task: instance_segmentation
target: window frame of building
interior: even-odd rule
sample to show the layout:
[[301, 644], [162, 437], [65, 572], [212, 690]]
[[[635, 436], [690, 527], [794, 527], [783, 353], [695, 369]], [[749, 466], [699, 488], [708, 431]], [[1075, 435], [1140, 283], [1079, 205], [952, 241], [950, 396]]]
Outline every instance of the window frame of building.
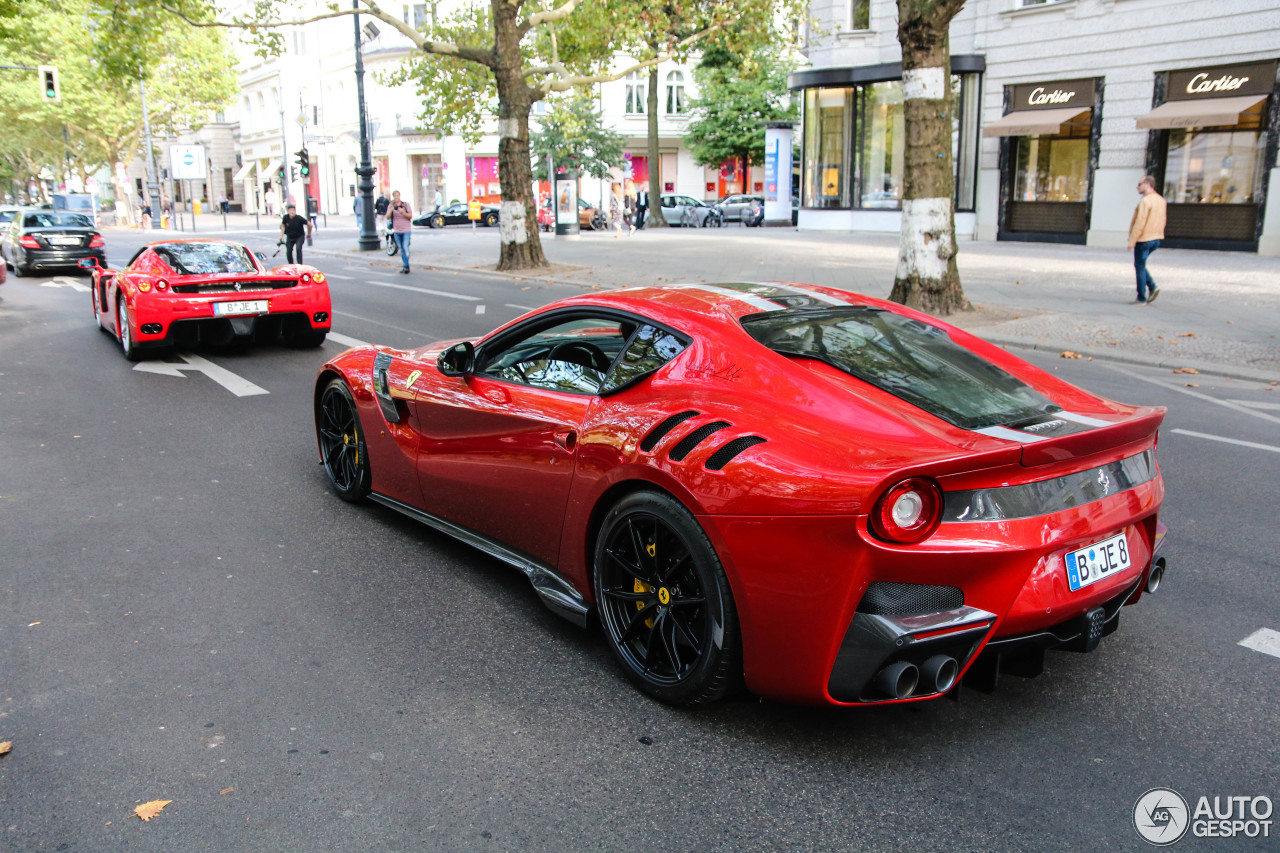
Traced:
[[683, 71], [677, 69], [669, 72], [666, 76], [666, 114], [670, 116], [682, 116], [688, 113], [688, 105], [685, 84], [685, 79]]
[[629, 116], [642, 116], [647, 114], [647, 94], [648, 76], [647, 72], [633, 71], [625, 76], [625, 96], [624, 113]]
[[871, 30], [870, 19], [870, 0], [848, 0], [846, 23], [849, 30], [857, 32], [867, 31]]

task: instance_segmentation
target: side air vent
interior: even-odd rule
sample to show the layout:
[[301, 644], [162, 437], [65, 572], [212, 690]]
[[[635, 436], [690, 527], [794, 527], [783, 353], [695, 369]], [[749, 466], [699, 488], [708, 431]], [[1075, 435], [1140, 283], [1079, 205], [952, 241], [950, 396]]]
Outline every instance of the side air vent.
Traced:
[[672, 415], [661, 422], [643, 439], [640, 445], [640, 449], [645, 452], [651, 452], [656, 445], [674, 428], [685, 421], [700, 414], [695, 411], [689, 410]]
[[909, 616], [955, 609], [964, 606], [964, 595], [961, 589], [948, 586], [911, 584], [892, 582], [872, 582], [857, 608], [858, 612], [874, 615], [895, 616]]
[[704, 466], [710, 470], [721, 470], [734, 458], [746, 449], [767, 442], [765, 438], [753, 435], [740, 437], [727, 443], [713, 453]]
[[715, 433], [730, 426], [729, 422], [719, 421], [714, 421], [698, 428], [681, 440], [670, 452], [669, 457], [672, 461], [680, 462], [699, 444]]

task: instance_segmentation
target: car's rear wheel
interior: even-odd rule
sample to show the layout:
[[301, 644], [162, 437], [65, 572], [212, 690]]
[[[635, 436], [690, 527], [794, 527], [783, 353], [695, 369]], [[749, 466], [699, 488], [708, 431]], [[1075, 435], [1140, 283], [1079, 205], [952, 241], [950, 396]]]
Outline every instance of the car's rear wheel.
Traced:
[[489, 213], [484, 218], [483, 222], [486, 227], [493, 227], [497, 225], [499, 217], [496, 213]]
[[16, 253], [12, 264], [15, 276], [20, 278], [28, 275], [30, 270], [17, 260]]
[[429, 226], [433, 228], [439, 228], [444, 227], [445, 223], [443, 215], [434, 215], [429, 221]]
[[716, 701], [736, 689], [742, 678], [741, 641], [731, 590], [714, 549], [695, 519], [674, 497], [652, 492], [640, 492], [627, 496], [611, 509], [601, 528], [595, 549], [593, 577], [601, 622], [610, 645], [628, 677], [643, 691], [665, 703], [696, 706]]
[[131, 362], [140, 360], [141, 352], [133, 340], [131, 331], [128, 307], [125, 299], [121, 297], [117, 304], [117, 318], [118, 336], [126, 359]]
[[324, 329], [313, 329], [303, 319], [301, 322], [291, 323], [286, 323], [281, 333], [283, 341], [287, 347], [298, 349], [313, 348], [321, 346], [325, 341], [328, 331]]
[[323, 390], [316, 414], [316, 426], [323, 464], [334, 490], [343, 501], [356, 502], [363, 500], [371, 490], [371, 474], [363, 432], [350, 390], [342, 379], [334, 377]]

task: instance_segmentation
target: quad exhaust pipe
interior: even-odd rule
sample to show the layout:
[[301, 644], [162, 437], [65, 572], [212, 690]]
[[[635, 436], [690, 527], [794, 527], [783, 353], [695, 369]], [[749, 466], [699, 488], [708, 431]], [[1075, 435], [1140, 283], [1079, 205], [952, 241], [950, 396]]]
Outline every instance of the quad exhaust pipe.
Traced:
[[952, 657], [945, 655], [936, 655], [926, 660], [920, 667], [922, 685], [926, 691], [937, 693], [944, 693], [954, 686], [959, 670], [958, 662]]
[[899, 661], [888, 666], [881, 670], [876, 677], [876, 684], [881, 691], [896, 699], [905, 699], [915, 691], [919, 678], [919, 670], [915, 665], [904, 661]]
[[910, 662], [898, 661], [882, 669], [876, 676], [875, 683], [879, 690], [895, 699], [904, 699], [918, 692], [921, 696], [947, 692], [954, 686], [959, 673], [958, 661], [947, 655], [934, 655], [926, 660], [918, 667]]
[[1148, 594], [1155, 593], [1161, 585], [1166, 567], [1166, 559], [1163, 557], [1157, 557], [1154, 561], [1147, 578], [1145, 589]]

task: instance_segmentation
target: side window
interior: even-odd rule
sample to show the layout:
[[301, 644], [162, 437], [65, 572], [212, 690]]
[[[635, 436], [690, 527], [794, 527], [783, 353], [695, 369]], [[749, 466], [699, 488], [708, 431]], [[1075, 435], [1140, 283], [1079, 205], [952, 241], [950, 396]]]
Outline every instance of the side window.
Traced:
[[601, 392], [606, 392], [622, 388], [659, 369], [685, 349], [687, 344], [665, 330], [646, 324], [638, 329], [624, 352], [604, 381]]
[[636, 324], [612, 318], [578, 316], [547, 327], [543, 327], [517, 339], [503, 344], [493, 352], [484, 354], [483, 373], [497, 379], [551, 390], [592, 394], [598, 393], [612, 364], [622, 350], [635, 328]]

